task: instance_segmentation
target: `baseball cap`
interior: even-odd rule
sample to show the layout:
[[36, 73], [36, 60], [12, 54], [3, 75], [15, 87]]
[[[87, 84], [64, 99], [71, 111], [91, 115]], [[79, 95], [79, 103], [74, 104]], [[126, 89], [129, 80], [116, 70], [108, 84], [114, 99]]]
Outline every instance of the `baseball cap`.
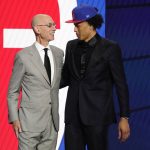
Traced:
[[82, 5], [75, 7], [72, 11], [72, 20], [69, 20], [65, 22], [67, 23], [77, 23], [85, 21], [93, 17], [98, 14], [98, 10], [94, 7], [87, 5]]

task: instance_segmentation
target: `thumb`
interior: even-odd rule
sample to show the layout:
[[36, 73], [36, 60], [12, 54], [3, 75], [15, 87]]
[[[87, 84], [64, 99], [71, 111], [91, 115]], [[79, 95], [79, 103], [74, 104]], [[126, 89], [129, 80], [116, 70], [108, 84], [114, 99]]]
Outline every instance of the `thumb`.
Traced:
[[121, 131], [122, 130], [118, 129], [118, 139], [121, 139]]
[[20, 123], [18, 127], [19, 132], [23, 132], [22, 131]]

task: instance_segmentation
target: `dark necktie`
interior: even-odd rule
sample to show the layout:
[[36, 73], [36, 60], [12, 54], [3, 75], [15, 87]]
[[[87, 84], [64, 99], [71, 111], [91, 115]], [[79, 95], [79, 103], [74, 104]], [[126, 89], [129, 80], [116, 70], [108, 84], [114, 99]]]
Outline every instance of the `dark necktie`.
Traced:
[[87, 54], [86, 50], [88, 49], [84, 49], [82, 54], [81, 56], [81, 60], [80, 64], [81, 62], [80, 73], [81, 78], [83, 78], [86, 70], [87, 57], [86, 59]]
[[44, 65], [46, 69], [49, 79], [49, 80], [51, 84], [51, 70], [50, 61], [47, 53], [48, 49], [49, 48], [45, 48], [43, 49], [45, 52], [44, 61]]
[[87, 52], [90, 46], [89, 45], [87, 42], [82, 42], [80, 46], [82, 51], [81, 52], [81, 57], [80, 66], [81, 64], [80, 69], [80, 77], [83, 78], [84, 77], [87, 65]]

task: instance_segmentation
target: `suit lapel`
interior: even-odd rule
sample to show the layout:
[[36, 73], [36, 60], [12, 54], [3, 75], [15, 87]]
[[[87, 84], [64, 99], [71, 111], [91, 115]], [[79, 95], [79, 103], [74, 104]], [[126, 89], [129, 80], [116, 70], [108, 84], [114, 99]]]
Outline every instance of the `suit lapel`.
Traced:
[[[71, 69], [71, 71], [73, 66], [74, 73], [73, 76], [74, 74], [76, 78], [80, 78], [80, 75], [76, 67], [74, 55], [75, 50], [76, 51], [78, 43], [75, 43], [73, 47], [73, 49], [71, 49], [71, 58], [70, 62], [72, 62]], [[77, 40], [77, 42], [78, 42], [78, 41]]]
[[103, 40], [101, 37], [96, 43], [96, 45], [92, 53], [88, 64], [86, 72], [87, 70], [87, 73], [90, 68], [93, 62], [93, 60], [95, 60], [98, 56], [102, 56], [102, 55], [105, 51], [105, 46], [103, 46]]
[[32, 62], [36, 67], [45, 79], [49, 84], [50, 84], [48, 76], [45, 68], [42, 61], [40, 56], [35, 46], [36, 45], [32, 45], [31, 47], [30, 54], [32, 58], [31, 60]]

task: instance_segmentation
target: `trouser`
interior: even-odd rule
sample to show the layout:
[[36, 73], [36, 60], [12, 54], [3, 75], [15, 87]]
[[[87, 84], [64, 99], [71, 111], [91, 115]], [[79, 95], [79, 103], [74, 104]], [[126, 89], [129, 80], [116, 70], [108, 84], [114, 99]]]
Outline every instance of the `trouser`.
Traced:
[[41, 132], [28, 132], [24, 131], [20, 133], [19, 134], [19, 142], [18, 149], [21, 150], [55, 150], [56, 148], [57, 140], [57, 136], [58, 134], [54, 127], [54, 125], [52, 120], [50, 117], [50, 121], [48, 121], [47, 127]]
[[83, 150], [87, 149], [85, 148], [87, 145], [88, 150], [107, 150], [107, 140], [108, 126], [88, 126], [80, 124], [80, 126], [76, 126], [71, 124], [67, 124], [66, 126], [65, 124], [65, 150]]

